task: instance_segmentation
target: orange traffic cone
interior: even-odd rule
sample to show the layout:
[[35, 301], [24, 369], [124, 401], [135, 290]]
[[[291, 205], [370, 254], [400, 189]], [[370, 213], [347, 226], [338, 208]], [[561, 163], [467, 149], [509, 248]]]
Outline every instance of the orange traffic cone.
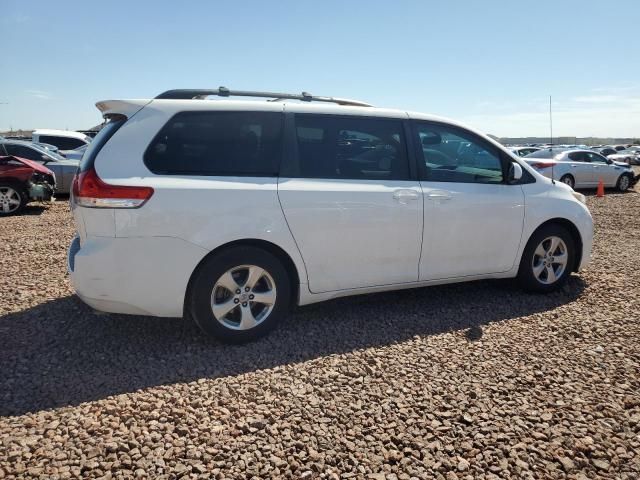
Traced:
[[604, 189], [604, 184], [602, 179], [600, 178], [598, 183], [596, 195], [598, 197], [603, 197], [605, 196]]

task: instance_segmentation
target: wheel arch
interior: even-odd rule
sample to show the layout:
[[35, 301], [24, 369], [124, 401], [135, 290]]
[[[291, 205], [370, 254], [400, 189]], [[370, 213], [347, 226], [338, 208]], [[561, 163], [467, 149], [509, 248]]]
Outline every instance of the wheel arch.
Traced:
[[291, 256], [281, 247], [271, 242], [264, 240], [251, 238], [231, 241], [215, 248], [205, 255], [196, 266], [190, 276], [185, 293], [183, 312], [188, 312], [187, 304], [190, 294], [194, 278], [206, 260], [226, 250], [237, 247], [244, 246], [249, 246], [262, 249], [274, 255], [277, 259], [281, 261], [290, 278], [291, 292], [291, 298], [294, 302], [298, 303], [300, 284], [300, 274]]
[[27, 188], [26, 184], [27, 182], [16, 177], [1, 177], [0, 180], [0, 184], [8, 184], [26, 189]]
[[583, 241], [580, 233], [575, 224], [566, 218], [556, 217], [545, 221], [532, 231], [527, 240], [527, 244], [533, 236], [541, 229], [549, 225], [554, 224], [563, 226], [568, 230], [574, 241], [576, 246], [576, 257], [573, 265], [572, 266], [572, 271], [576, 271], [581, 263], [583, 252]]
[[562, 178], [569, 177], [571, 177], [573, 181], [574, 186], [575, 184], [575, 176], [571, 173], [565, 173], [560, 177], [560, 181], [562, 181]]

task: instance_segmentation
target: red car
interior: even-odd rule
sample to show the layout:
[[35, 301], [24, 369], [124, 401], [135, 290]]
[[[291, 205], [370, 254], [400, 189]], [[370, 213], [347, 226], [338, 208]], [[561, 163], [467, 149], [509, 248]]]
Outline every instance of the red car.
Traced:
[[55, 176], [53, 172], [39, 163], [19, 157], [11, 156], [0, 156], [0, 217], [18, 213], [28, 202], [37, 200], [46, 201], [52, 199], [55, 186]]

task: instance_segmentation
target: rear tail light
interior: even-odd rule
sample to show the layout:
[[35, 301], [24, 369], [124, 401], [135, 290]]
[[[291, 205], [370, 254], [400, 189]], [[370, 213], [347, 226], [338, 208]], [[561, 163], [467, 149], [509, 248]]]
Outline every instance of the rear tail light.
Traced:
[[152, 187], [110, 185], [101, 180], [93, 167], [85, 172], [80, 172], [74, 177], [72, 188], [73, 201], [78, 205], [83, 207], [98, 208], [137, 208], [141, 206], [152, 196], [154, 191]]
[[554, 163], [552, 162], [535, 162], [537, 163], [533, 163], [529, 164], [534, 168], [539, 169], [549, 168], [554, 166]]

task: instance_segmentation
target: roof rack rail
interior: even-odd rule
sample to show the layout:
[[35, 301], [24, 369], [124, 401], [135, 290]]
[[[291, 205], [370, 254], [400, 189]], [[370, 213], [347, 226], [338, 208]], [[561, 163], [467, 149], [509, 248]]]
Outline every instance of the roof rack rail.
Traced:
[[270, 92], [229, 90], [228, 88], [222, 86], [217, 89], [176, 89], [166, 91], [155, 97], [155, 99], [203, 99], [209, 96], [218, 96], [222, 97], [239, 96], [269, 98], [273, 101], [288, 100], [299, 100], [309, 102], [313, 101], [334, 103], [346, 106], [355, 106], [372, 107], [372, 105], [361, 101], [333, 97], [317, 96], [312, 95], [306, 92], [299, 94], [278, 93]]

